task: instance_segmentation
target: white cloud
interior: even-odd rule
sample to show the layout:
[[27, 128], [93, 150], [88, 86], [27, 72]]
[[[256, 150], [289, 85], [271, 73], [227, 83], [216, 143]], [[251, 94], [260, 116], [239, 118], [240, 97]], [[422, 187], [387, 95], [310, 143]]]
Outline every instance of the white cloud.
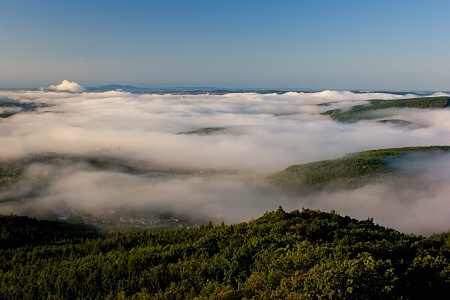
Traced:
[[77, 83], [73, 81], [63, 80], [60, 84], [56, 85], [50, 85], [48, 88], [52, 90], [60, 91], [79, 92], [84, 92], [85, 90], [85, 88]]

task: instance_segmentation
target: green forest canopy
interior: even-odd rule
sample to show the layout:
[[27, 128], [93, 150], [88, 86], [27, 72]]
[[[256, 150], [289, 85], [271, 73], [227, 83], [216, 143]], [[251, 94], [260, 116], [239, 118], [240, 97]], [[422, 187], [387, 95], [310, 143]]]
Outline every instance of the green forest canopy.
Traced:
[[123, 234], [116, 231], [104, 236], [89, 227], [10, 216], [0, 216], [0, 299], [261, 299], [447, 299], [450, 295], [450, 232], [437, 234], [427, 238], [406, 234], [374, 224], [372, 220], [360, 221], [336, 214], [310, 210], [286, 212], [280, 207], [277, 211], [269, 212], [252, 222], [214, 227], [210, 224], [191, 229], [166, 230], [158, 232], [142, 231]]

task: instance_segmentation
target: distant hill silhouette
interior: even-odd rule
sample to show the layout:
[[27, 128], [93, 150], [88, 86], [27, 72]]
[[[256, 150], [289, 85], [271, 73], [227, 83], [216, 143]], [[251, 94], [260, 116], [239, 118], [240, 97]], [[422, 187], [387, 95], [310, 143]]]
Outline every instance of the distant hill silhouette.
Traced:
[[140, 88], [135, 86], [129, 85], [109, 84], [111, 85], [107, 85], [96, 87], [88, 87], [87, 90], [91, 92], [104, 92], [109, 91], [120, 90], [128, 92], [139, 93], [145, 92], [149, 89], [145, 88]]

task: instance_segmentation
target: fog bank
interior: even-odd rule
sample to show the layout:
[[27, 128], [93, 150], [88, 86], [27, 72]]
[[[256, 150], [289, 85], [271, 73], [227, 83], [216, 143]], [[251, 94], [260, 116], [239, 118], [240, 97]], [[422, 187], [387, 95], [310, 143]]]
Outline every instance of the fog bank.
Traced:
[[[447, 159], [425, 161], [422, 167], [416, 159], [415, 168], [407, 171], [420, 173], [430, 180], [430, 188], [425, 190], [397, 190], [391, 186], [367, 186], [355, 191], [328, 193], [305, 197], [290, 197], [272, 189], [263, 178], [294, 164], [339, 157], [347, 153], [373, 149], [409, 146], [434, 145], [447, 145], [450, 140], [450, 113], [449, 109], [433, 110], [401, 109], [389, 111], [390, 117], [412, 122], [418, 126], [399, 126], [379, 123], [375, 120], [352, 123], [338, 123], [319, 113], [329, 110], [365, 103], [370, 99], [402, 99], [416, 96], [381, 93], [357, 93], [337, 91], [310, 93], [292, 92], [281, 94], [236, 93], [221, 95], [134, 94], [121, 91], [98, 93], [81, 92], [76, 83], [64, 82], [52, 88], [58, 91], [0, 91], [0, 98], [52, 105], [39, 108], [35, 111], [24, 111], [0, 120], [0, 156], [3, 161], [19, 159], [42, 153], [53, 153], [82, 156], [97, 153], [144, 165], [144, 172], [127, 172], [111, 169], [100, 170], [81, 162], [43, 162], [28, 165], [21, 182], [0, 191], [0, 213], [23, 213], [32, 215], [60, 205], [91, 210], [96, 207], [126, 205], [138, 208], [143, 207], [167, 208], [181, 214], [189, 214], [231, 222], [243, 221], [258, 217], [267, 210], [275, 210], [280, 204], [287, 210], [305, 207], [336, 211], [358, 218], [373, 217], [376, 222], [408, 232], [426, 233], [449, 229], [450, 223], [446, 217], [448, 202], [445, 196], [450, 186], [446, 180], [449, 168], [440, 168]], [[156, 176], [154, 172], [168, 170], [171, 175]], [[61, 92], [70, 89], [78, 93]]]

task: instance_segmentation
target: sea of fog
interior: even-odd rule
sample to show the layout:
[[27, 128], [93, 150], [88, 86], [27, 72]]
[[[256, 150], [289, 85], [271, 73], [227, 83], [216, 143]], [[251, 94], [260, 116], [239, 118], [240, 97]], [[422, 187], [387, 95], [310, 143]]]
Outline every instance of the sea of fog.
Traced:
[[[341, 214], [360, 219], [373, 218], [374, 222], [406, 232], [426, 234], [450, 229], [450, 166], [448, 157], [442, 156], [425, 160], [416, 160], [408, 170], [431, 179], [430, 189], [401, 189], [391, 185], [370, 185], [351, 191], [325, 192], [307, 196], [293, 196], [274, 189], [267, 182], [266, 177], [293, 164], [337, 158], [347, 153], [383, 148], [431, 145], [450, 145], [450, 109], [432, 110], [407, 109], [389, 110], [390, 117], [411, 122], [417, 126], [401, 126], [369, 120], [351, 123], [339, 123], [320, 113], [333, 109], [343, 109], [366, 102], [370, 99], [402, 99], [420, 96], [414, 93], [390, 93], [337, 91], [301, 92], [205, 92], [133, 93], [120, 90], [90, 91], [69, 82], [73, 92], [61, 91], [66, 87], [54, 86], [50, 89], [0, 91], [0, 99], [37, 104], [34, 109], [26, 109], [2, 107], [0, 113], [15, 110], [11, 116], [0, 119], [0, 157], [3, 162], [23, 159], [35, 155], [107, 156], [137, 167], [137, 172], [125, 172], [119, 168], [99, 169], [81, 161], [53, 160], [29, 163], [20, 183], [10, 188], [0, 190], [0, 214], [14, 213], [40, 216], [45, 211], [62, 205], [71, 209], [94, 210], [98, 207], [125, 205], [141, 209], [154, 208], [171, 210], [175, 213], [229, 223], [252, 220], [281, 205], [286, 210], [310, 208], [326, 211], [334, 210]], [[434, 92], [434, 96], [449, 95]]]

